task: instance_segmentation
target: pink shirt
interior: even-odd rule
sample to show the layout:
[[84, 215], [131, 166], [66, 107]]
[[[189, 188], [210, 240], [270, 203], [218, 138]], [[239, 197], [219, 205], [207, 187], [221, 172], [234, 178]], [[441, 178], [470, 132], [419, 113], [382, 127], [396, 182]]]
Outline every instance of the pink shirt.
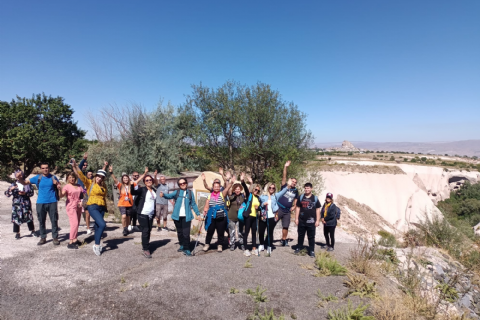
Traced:
[[77, 209], [78, 207], [78, 203], [82, 201], [80, 198], [81, 193], [83, 192], [83, 188], [79, 186], [74, 186], [70, 184], [68, 184], [63, 187], [63, 191], [66, 192], [67, 196], [66, 207], [68, 209]]

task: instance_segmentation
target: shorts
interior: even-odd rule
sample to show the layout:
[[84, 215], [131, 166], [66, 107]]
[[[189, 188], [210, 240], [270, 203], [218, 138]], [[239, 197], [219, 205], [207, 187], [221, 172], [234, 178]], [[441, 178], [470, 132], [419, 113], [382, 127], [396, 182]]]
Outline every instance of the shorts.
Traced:
[[168, 204], [163, 205], [157, 203], [156, 206], [156, 217], [159, 221], [163, 216], [163, 220], [165, 221], [167, 220], [168, 212]]
[[282, 220], [282, 228], [287, 229], [288, 229], [290, 224], [291, 218], [291, 214], [289, 209], [284, 209], [280, 208], [277, 213], [279, 221], [280, 220]]
[[132, 207], [119, 207], [119, 212], [120, 210], [121, 215], [131, 216], [131, 215], [133, 211]]

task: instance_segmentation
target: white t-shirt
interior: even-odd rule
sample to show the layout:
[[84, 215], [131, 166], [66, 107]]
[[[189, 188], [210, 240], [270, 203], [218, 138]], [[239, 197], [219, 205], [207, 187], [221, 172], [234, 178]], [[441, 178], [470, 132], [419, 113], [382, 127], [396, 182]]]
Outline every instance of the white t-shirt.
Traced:
[[181, 197], [182, 201], [179, 213], [179, 217], [186, 217], [185, 206], [185, 197]]
[[143, 208], [141, 214], [144, 215], [149, 215], [151, 216], [155, 214], [154, 209], [155, 211], [155, 201], [157, 196], [155, 192], [147, 190], [146, 197]]
[[18, 190], [18, 191], [23, 192], [24, 190], [24, 185], [20, 183], [17, 181], [16, 183]]
[[275, 216], [272, 209], [271, 199], [270, 199], [267, 201], [268, 203], [267, 218], [274, 218]]

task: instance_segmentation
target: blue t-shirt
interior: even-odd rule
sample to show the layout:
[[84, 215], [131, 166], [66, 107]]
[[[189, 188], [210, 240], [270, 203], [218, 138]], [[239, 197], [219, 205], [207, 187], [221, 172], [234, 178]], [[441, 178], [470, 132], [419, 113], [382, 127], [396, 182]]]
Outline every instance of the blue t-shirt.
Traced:
[[[53, 183], [53, 178], [58, 181], [56, 177], [50, 174], [47, 176], [42, 176], [39, 186], [37, 203], [41, 204], [52, 203], [58, 202], [55, 195], [55, 186]], [[31, 178], [29, 182], [33, 185], [37, 185], [37, 182], [40, 175]]]
[[[293, 205], [293, 201], [298, 198], [299, 194], [298, 193], [298, 189], [294, 188], [292, 189], [288, 189], [286, 193], [276, 201], [279, 205], [279, 208], [283, 211], [289, 211], [290, 209]], [[286, 184], [281, 187], [281, 191], [285, 188], [287, 188], [287, 184]]]

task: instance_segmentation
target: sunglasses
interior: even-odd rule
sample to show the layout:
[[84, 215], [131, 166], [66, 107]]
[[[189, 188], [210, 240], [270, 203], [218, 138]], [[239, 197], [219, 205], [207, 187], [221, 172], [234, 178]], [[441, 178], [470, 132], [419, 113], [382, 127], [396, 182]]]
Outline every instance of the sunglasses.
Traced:
[[261, 189], [256, 189], [253, 191], [259, 192], [260, 190]]
[[154, 180], [150, 179], [146, 179], [145, 182], [152, 182]]
[[269, 189], [275, 189], [275, 187], [269, 187]]
[[184, 183], [179, 183], [179, 185], [186, 185], [188, 183], [182, 182]]

